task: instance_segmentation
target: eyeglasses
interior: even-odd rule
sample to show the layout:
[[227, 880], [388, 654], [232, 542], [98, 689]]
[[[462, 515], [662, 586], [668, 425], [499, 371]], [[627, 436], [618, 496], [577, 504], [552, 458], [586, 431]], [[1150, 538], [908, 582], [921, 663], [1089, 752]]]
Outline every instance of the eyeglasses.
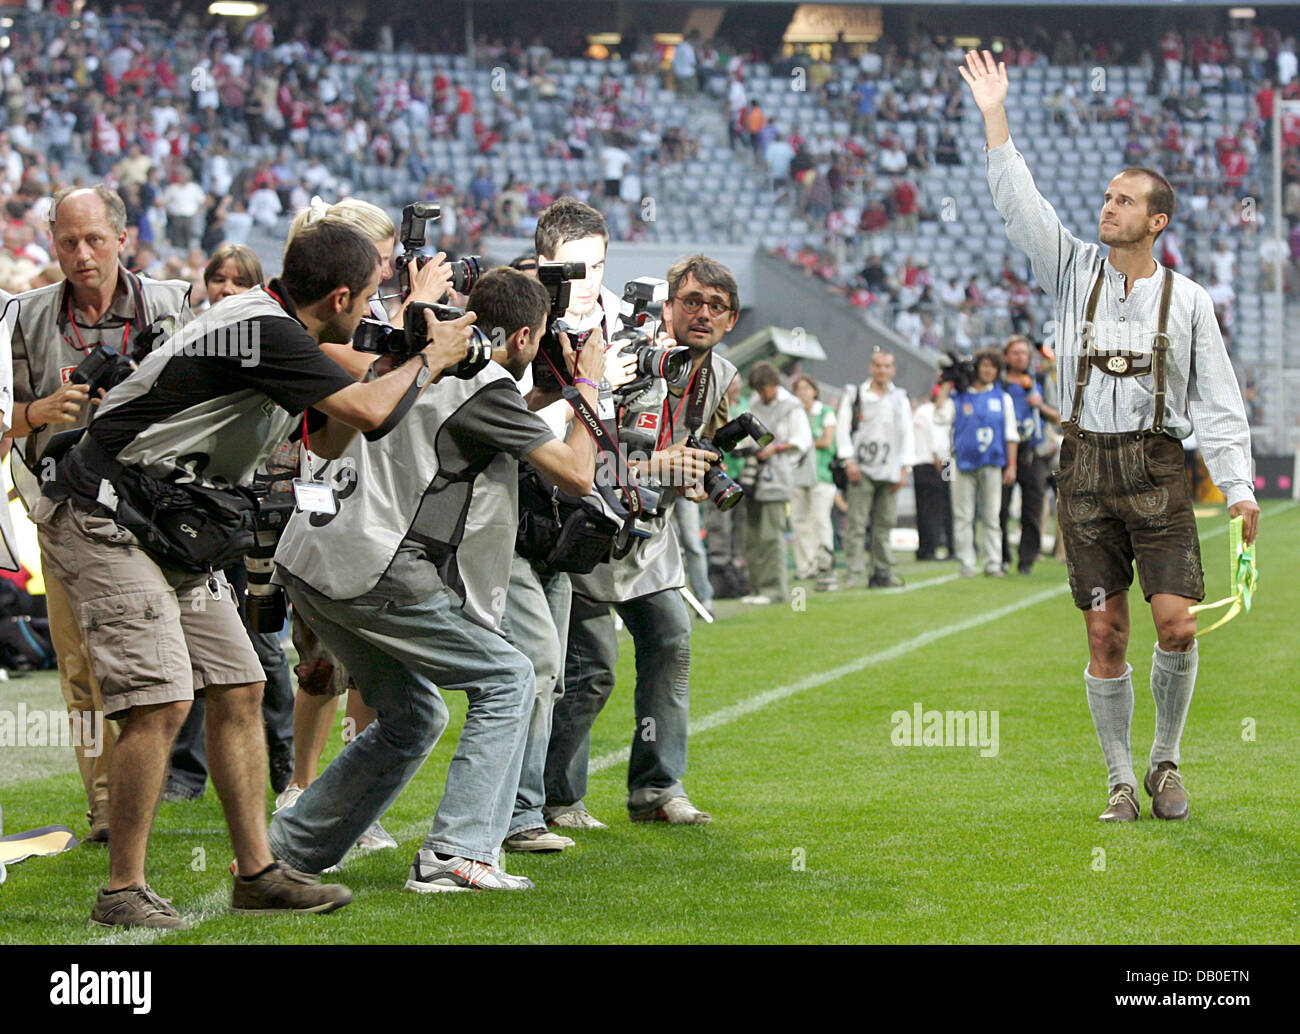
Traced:
[[684, 311], [689, 315], [697, 313], [706, 303], [710, 314], [714, 317], [720, 317], [732, 311], [730, 306], [720, 302], [708, 301], [698, 294], [688, 296], [675, 296], [673, 300], [679, 303]]

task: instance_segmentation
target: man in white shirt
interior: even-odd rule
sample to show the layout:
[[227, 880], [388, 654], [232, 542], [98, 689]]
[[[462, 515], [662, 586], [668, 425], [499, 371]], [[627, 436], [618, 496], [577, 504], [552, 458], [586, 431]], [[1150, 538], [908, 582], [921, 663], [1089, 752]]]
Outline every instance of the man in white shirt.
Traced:
[[869, 380], [846, 391], [841, 399], [837, 435], [837, 458], [843, 462], [848, 482], [846, 493], [849, 511], [845, 542], [846, 589], [861, 585], [865, 574], [865, 535], [869, 525], [871, 532], [872, 573], [868, 585], [874, 587], [902, 586], [902, 580], [893, 573], [894, 558], [889, 543], [897, 512], [897, 494], [911, 473], [916, 451], [911, 407], [905, 391], [892, 383], [896, 368], [893, 354], [879, 350], [872, 355]]
[[188, 250], [194, 235], [196, 218], [202, 210], [207, 195], [202, 187], [193, 182], [192, 173], [187, 166], [181, 165], [178, 181], [169, 186], [164, 193], [167, 216], [168, 239], [173, 246], [182, 250]]

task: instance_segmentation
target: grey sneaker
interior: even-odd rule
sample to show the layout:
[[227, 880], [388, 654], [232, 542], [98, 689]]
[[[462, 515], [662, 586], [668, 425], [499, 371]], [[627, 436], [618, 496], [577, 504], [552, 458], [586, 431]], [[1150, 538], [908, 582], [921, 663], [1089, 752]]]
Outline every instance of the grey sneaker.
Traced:
[[705, 825], [710, 823], [712, 819], [711, 815], [696, 808], [685, 795], [680, 795], [672, 798], [656, 809], [644, 812], [631, 812], [630, 817], [633, 822], [665, 822], [671, 824], [696, 825]]
[[103, 889], [99, 891], [91, 916], [91, 923], [101, 927], [139, 927], [161, 929], [187, 929], [188, 925], [172, 906], [170, 901], [160, 897], [148, 886], [133, 885], [127, 888], [112, 892]]
[[286, 912], [309, 913], [328, 913], [352, 902], [352, 893], [347, 887], [336, 884], [322, 884], [319, 877], [296, 871], [283, 862], [277, 860], [267, 871], [252, 880], [235, 877], [230, 910], [236, 913], [273, 913]]
[[431, 851], [420, 849], [413, 862], [405, 889], [419, 893], [430, 893], [499, 890], [525, 890], [534, 888], [533, 882], [526, 877], [512, 876], [499, 867], [493, 867], [481, 862], [457, 856], [444, 860]]
[[555, 815], [548, 820], [548, 826], [558, 828], [585, 829], [608, 829], [607, 825], [598, 820], [582, 807], [576, 807]]
[[353, 849], [359, 853], [385, 849], [394, 849], [398, 847], [396, 840], [383, 828], [379, 821], [375, 821], [358, 839]]
[[298, 786], [294, 784], [291, 784], [276, 797], [273, 814], [277, 814], [282, 811], [292, 808], [298, 799], [304, 792], [304, 788]]
[[519, 831], [506, 839], [502, 846], [507, 852], [558, 852], [568, 847], [574, 846], [575, 842], [572, 838], [551, 832], [544, 827], [534, 827]]

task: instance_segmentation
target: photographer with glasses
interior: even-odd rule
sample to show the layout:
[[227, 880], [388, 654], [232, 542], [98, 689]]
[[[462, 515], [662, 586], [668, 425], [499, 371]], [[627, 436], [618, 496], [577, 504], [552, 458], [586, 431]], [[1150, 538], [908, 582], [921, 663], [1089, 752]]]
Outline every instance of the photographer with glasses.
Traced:
[[635, 466], [638, 476], [656, 478], [665, 486], [660, 513], [646, 523], [650, 536], [636, 539], [624, 556], [599, 564], [591, 574], [571, 576], [573, 591], [564, 692], [555, 707], [546, 767], [546, 819], [551, 826], [566, 829], [605, 829], [586, 809], [591, 727], [613, 691], [617, 644], [612, 609], [617, 611], [633, 638], [637, 658], [634, 706], [636, 718], [628, 775], [628, 809], [632, 821], [661, 821], [673, 824], [707, 824], [712, 816], [693, 806], [681, 783], [686, 766], [689, 709], [690, 621], [680, 589], [686, 579], [679, 544], [669, 525], [677, 492], [684, 491], [692, 498], [705, 497], [699, 486], [717, 455], [687, 445], [688, 434], [709, 438], [728, 421], [727, 390], [737, 371], [713, 350], [738, 319], [738, 287], [729, 269], [702, 254], [678, 261], [668, 272], [669, 298], [663, 309], [664, 331], [691, 352], [691, 378], [683, 389], [673, 389], [660, 379], [630, 402], [620, 426], [631, 416], [638, 429], [655, 437], [657, 449]]

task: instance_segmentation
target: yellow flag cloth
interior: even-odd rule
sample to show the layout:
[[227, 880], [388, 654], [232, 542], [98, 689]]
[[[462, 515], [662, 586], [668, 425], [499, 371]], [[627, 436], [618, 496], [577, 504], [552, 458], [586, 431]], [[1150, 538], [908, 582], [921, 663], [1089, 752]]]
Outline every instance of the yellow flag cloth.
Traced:
[[1255, 545], [1246, 546], [1243, 541], [1243, 518], [1239, 516], [1230, 520], [1229, 565], [1229, 583], [1233, 590], [1231, 595], [1215, 602], [1196, 605], [1189, 608], [1191, 614], [1225, 607], [1229, 607], [1222, 617], [1212, 625], [1200, 631], [1197, 635], [1203, 635], [1225, 624], [1241, 613], [1250, 611], [1257, 588], [1259, 576], [1256, 562]]

